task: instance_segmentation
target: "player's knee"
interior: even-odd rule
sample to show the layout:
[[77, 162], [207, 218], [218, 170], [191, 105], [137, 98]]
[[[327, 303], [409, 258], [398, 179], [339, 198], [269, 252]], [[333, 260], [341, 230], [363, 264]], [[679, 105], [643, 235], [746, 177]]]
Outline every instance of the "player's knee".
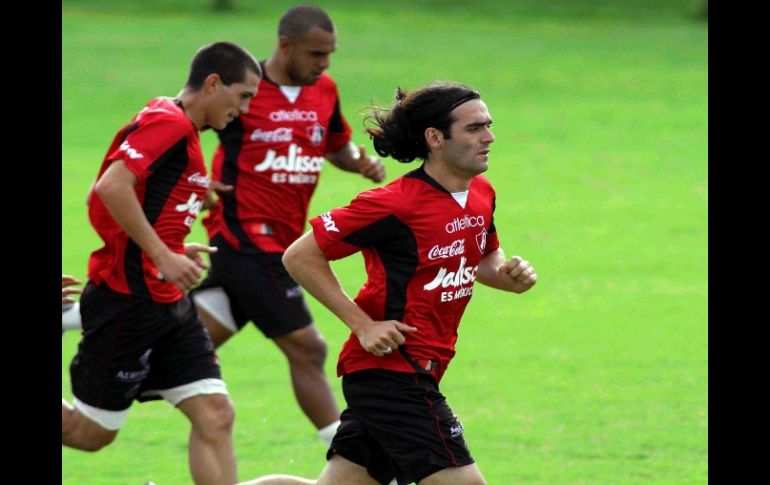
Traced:
[[205, 405], [205, 410], [201, 415], [193, 424], [197, 432], [207, 436], [214, 437], [223, 433], [230, 433], [233, 427], [235, 416], [235, 410], [229, 398], [223, 395], [211, 395]]
[[323, 367], [328, 353], [328, 346], [325, 340], [317, 331], [313, 332], [308, 332], [301, 330], [294, 334], [280, 339], [276, 339], [279, 346], [283, 350], [292, 366], [304, 366]]
[[81, 444], [81, 450], [89, 452], [94, 452], [98, 451], [112, 443], [116, 437], [116, 433], [108, 433], [104, 434], [100, 433], [101, 434], [91, 435], [84, 439]]
[[316, 367], [324, 365], [328, 352], [328, 346], [325, 340], [320, 335], [315, 338], [307, 339], [302, 343], [299, 355], [299, 360], [306, 364], [316, 366]]
[[110, 444], [115, 440], [117, 433], [105, 430], [104, 432], [89, 432], [76, 427], [63, 428], [62, 431], [62, 442], [66, 445], [87, 452], [95, 452], [100, 450]]

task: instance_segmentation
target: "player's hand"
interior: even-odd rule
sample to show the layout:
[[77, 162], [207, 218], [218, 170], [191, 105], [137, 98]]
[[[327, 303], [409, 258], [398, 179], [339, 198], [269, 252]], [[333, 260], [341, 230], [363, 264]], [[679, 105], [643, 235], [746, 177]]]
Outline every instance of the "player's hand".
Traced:
[[534, 286], [537, 281], [537, 275], [534, 269], [529, 262], [518, 256], [513, 256], [498, 267], [498, 271], [505, 286], [511, 291], [518, 293], [522, 293]]
[[218, 203], [218, 198], [215, 194], [233, 191], [234, 186], [225, 184], [220, 181], [211, 180], [205, 195], [201, 210], [209, 210], [215, 208]]
[[83, 290], [79, 288], [68, 288], [69, 286], [82, 284], [80, 280], [68, 275], [62, 275], [62, 304], [68, 304], [76, 302], [70, 295], [78, 294], [82, 294]]
[[359, 173], [376, 183], [379, 183], [385, 180], [386, 173], [385, 172], [385, 168], [379, 157], [372, 157], [367, 155], [365, 149], [364, 145], [359, 145], [359, 151], [360, 155], [356, 162], [356, 167]]
[[404, 343], [406, 339], [403, 333], [417, 332], [417, 328], [394, 320], [386, 321], [375, 321], [365, 327], [358, 337], [361, 345], [366, 351], [376, 356], [381, 357], [390, 353]]
[[195, 258], [200, 256], [196, 254], [192, 258], [187, 256], [187, 254], [179, 254], [169, 250], [154, 261], [159, 271], [157, 275], [157, 279], [166, 281], [175, 285], [181, 290], [186, 292], [196, 285], [200, 278], [203, 268]]
[[207, 261], [203, 258], [201, 253], [206, 253], [210, 254], [218, 251], [218, 248], [213, 246], [208, 246], [197, 243], [185, 243], [185, 255], [192, 260], [202, 269], [208, 269], [209, 265]]

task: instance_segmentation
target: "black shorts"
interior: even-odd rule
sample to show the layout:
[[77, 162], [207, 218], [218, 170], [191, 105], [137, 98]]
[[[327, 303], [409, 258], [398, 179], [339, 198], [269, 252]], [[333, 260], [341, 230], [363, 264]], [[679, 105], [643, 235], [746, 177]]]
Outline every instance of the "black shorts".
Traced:
[[273, 253], [245, 254], [237, 251], [228, 244], [222, 236], [218, 235], [211, 239], [210, 245], [218, 247], [218, 251], [210, 255], [211, 265], [206, 278], [194, 291], [221, 287], [229, 298], [231, 311], [238, 330], [242, 329], [248, 321], [252, 321], [266, 337], [273, 338], [283, 336], [312, 323], [312, 318], [299, 285], [287, 272], [281, 260], [283, 254]]
[[366, 468], [371, 477], [383, 484], [387, 484], [395, 476], [400, 485], [417, 482], [434, 473], [446, 468], [468, 465], [474, 463], [463, 437], [463, 428], [440, 392], [432, 376], [402, 373], [382, 370], [365, 370], [343, 376], [342, 389], [348, 406], [341, 415], [341, 423], [327, 453], [328, 460], [336, 453], [353, 462]]
[[134, 399], [142, 401], [159, 398], [156, 396], [140, 396], [141, 392], [170, 389], [204, 379], [221, 379], [220, 367], [211, 341], [189, 297], [185, 297], [175, 303], [165, 304], [116, 292], [105, 286], [98, 286], [89, 281], [79, 302], [83, 328], [83, 337], [70, 366], [72, 390], [76, 398], [87, 404], [104, 410], [119, 411], [129, 408]]

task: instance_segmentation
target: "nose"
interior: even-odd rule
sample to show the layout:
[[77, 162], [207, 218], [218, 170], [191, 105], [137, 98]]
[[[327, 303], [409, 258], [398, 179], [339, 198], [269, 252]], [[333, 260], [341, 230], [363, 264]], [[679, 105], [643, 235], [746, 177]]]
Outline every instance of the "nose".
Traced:
[[330, 66], [330, 56], [322, 56], [319, 63], [319, 67], [323, 70], [327, 70]]
[[245, 115], [248, 111], [249, 106], [250, 102], [250, 99], [245, 99], [247, 100], [242, 101], [238, 108], [240, 116], [241, 115]]
[[490, 144], [494, 142], [495, 141], [495, 137], [493, 133], [490, 128], [489, 129], [488, 127], [484, 129], [484, 135], [482, 141], [485, 143]]

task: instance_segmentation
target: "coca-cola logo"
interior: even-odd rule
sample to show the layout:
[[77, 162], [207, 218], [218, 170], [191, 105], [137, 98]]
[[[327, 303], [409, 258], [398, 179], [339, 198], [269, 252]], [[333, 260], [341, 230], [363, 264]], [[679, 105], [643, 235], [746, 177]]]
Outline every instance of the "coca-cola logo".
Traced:
[[203, 175], [198, 172], [196, 172], [191, 175], [187, 179], [189, 183], [200, 186], [201, 187], [208, 188], [209, 184], [209, 179], [207, 176]]
[[292, 141], [292, 128], [281, 127], [274, 130], [270, 130], [264, 131], [258, 128], [254, 130], [250, 136], [250, 140], [256, 142], [260, 141], [263, 142], [288, 142]]
[[444, 259], [458, 255], [464, 254], [465, 250], [464, 245], [464, 239], [459, 239], [454, 241], [450, 244], [445, 246], [434, 245], [428, 253], [428, 260]]

